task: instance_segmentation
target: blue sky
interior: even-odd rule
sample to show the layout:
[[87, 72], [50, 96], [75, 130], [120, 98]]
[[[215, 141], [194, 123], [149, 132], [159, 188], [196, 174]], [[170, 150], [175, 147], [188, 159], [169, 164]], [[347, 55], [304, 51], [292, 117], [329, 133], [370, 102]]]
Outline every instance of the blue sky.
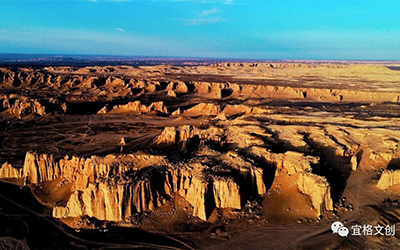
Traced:
[[330, 1], [298, 0], [247, 0], [84, 0], [38, 0], [34, 1], [12, 0], [0, 0], [0, 53], [93, 54], [114, 55], [161, 56], [207, 57], [264, 59], [354, 59], [377, 60], [400, 60], [400, 1], [368, 0], [351, 1], [339, 0]]

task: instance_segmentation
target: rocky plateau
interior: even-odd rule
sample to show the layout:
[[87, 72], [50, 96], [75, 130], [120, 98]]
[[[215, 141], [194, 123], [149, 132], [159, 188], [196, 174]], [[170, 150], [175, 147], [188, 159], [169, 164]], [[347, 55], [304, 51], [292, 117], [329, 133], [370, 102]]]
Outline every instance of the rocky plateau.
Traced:
[[[145, 248], [180, 249], [235, 249], [243, 247], [248, 237], [254, 240], [250, 248], [310, 248], [310, 239], [324, 249], [400, 248], [398, 237], [332, 237], [329, 224], [338, 220], [349, 224], [395, 224], [400, 226], [400, 208], [396, 203], [400, 196], [400, 72], [380, 63], [312, 62], [305, 63], [233, 62], [204, 65], [177, 66], [171, 65], [139, 66], [0, 68], [0, 180], [4, 182], [0, 198], [16, 203], [13, 197], [31, 196], [39, 208], [28, 209], [67, 230], [73, 230], [74, 238], [68, 232], [69, 242], [90, 248], [90, 234], [97, 230], [141, 230], [153, 237], [164, 237], [164, 245], [141, 245]], [[23, 245], [33, 243], [28, 234], [8, 236]], [[9, 215], [0, 208], [0, 220], [22, 221]], [[283, 239], [282, 230], [294, 236], [292, 242]]]

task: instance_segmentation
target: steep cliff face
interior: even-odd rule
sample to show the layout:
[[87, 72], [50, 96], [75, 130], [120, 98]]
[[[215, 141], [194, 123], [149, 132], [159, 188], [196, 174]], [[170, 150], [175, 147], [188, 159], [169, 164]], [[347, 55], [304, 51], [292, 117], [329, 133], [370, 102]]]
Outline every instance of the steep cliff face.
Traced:
[[101, 109], [98, 113], [98, 114], [111, 113], [128, 113], [137, 114], [137, 115], [150, 113], [157, 112], [168, 114], [168, 112], [167, 107], [162, 103], [164, 102], [156, 102], [152, 103], [148, 106], [144, 105], [139, 101], [134, 101], [136, 102], [129, 102], [128, 104], [122, 105], [117, 105], [111, 108], [109, 105], [107, 105]]
[[17, 178], [21, 178], [22, 176], [21, 168], [20, 170], [19, 170], [13, 167], [12, 166], [12, 165], [6, 162], [7, 163], [4, 163], [0, 169], [0, 179]]
[[333, 203], [330, 194], [330, 186], [325, 178], [311, 173], [300, 173], [296, 182], [296, 183], [300, 192], [304, 193], [310, 198], [313, 208], [315, 208], [318, 214], [320, 215], [327, 211], [333, 210]]
[[172, 82], [168, 85], [166, 89], [169, 91], [172, 91], [176, 93], [188, 93], [189, 91], [189, 89], [185, 82], [179, 81], [175, 81], [177, 82]]
[[216, 207], [221, 208], [232, 208], [239, 209], [241, 208], [239, 187], [234, 181], [229, 179], [227, 180], [218, 178], [213, 181], [213, 195], [214, 193]]
[[34, 184], [45, 181], [53, 180], [59, 178], [61, 174], [61, 171], [58, 164], [54, 160], [53, 156], [45, 154], [41, 155], [35, 154], [36, 153], [27, 152], [24, 163], [23, 170], [23, 176], [25, 179], [26, 184]]
[[288, 174], [293, 174], [307, 172], [311, 172], [312, 170], [311, 164], [318, 164], [320, 158], [312, 156], [305, 156], [301, 153], [292, 151], [289, 151], [285, 153], [274, 153], [264, 148], [258, 147], [253, 147], [248, 151], [251, 153], [262, 158], [271, 164], [275, 165], [278, 169], [282, 169], [286, 170]]
[[[153, 210], [165, 203], [165, 201], [176, 195], [183, 197], [188, 203], [192, 205], [193, 215], [205, 220], [207, 219], [207, 211], [211, 211], [216, 208], [228, 208], [241, 209], [241, 197], [239, 185], [231, 178], [215, 178], [210, 181], [206, 181], [203, 165], [196, 163], [175, 168], [168, 164], [164, 157], [142, 154], [99, 157], [95, 156], [90, 158], [68, 157], [55, 162], [53, 155], [40, 154], [27, 152], [22, 173], [5, 163], [0, 171], [2, 178], [23, 177], [26, 184], [35, 184], [60, 179], [73, 184], [71, 189], [72, 193], [65, 206], [58, 206], [54, 208], [53, 215], [58, 218], [88, 216], [94, 217], [101, 220], [116, 221], [124, 221], [136, 213], [148, 212]], [[265, 192], [265, 187], [260, 176], [261, 172], [246, 170], [250, 178], [261, 192]]]
[[23, 118], [31, 114], [34, 114], [42, 116], [50, 112], [56, 112], [65, 113], [67, 108], [65, 103], [53, 98], [40, 99], [40, 100], [25, 97], [19, 95], [11, 94], [9, 95], [0, 95], [0, 110], [8, 110], [10, 114], [17, 116], [19, 118]]
[[185, 144], [182, 146], [185, 147], [189, 140], [197, 136], [199, 140], [212, 140], [217, 142], [222, 140], [221, 139], [224, 135], [223, 129], [215, 128], [217, 127], [212, 127], [208, 129], [199, 129], [190, 125], [186, 125], [178, 127], [166, 127], [163, 131], [154, 141], [155, 144], [160, 145], [171, 145], [181, 143]]
[[[88, 184], [86, 188], [76, 190], [71, 196], [66, 206], [58, 206], [53, 209], [53, 216], [57, 218], [78, 217], [87, 215], [101, 220], [116, 221], [124, 221], [128, 219], [136, 213], [148, 212], [155, 209], [163, 204], [174, 195], [179, 195], [192, 205], [193, 211], [193, 215], [205, 220], [207, 219], [206, 211], [216, 208], [230, 208], [241, 209], [239, 189], [238, 185], [231, 180], [225, 180], [219, 179], [212, 182], [212, 187], [213, 196], [209, 196], [209, 185], [201, 176], [202, 165], [194, 165], [183, 170], [173, 169], [154, 171], [143, 179], [131, 180], [120, 183], [116, 183], [111, 180], [91, 183]], [[209, 204], [206, 199], [214, 199], [215, 208]]]
[[400, 170], [385, 170], [382, 174], [377, 184], [377, 187], [381, 189], [386, 189], [391, 187], [400, 185]]
[[208, 103], [199, 103], [199, 104], [191, 108], [184, 111], [183, 114], [183, 115], [187, 115], [196, 116], [201, 115], [205, 116], [210, 115], [218, 115], [221, 111], [221, 109], [219, 105]]
[[22, 172], [22, 176], [25, 180], [26, 184], [36, 184], [41, 182], [54, 180], [62, 177], [67, 180], [74, 182], [78, 188], [85, 187], [90, 183], [99, 181], [104, 178], [108, 178], [120, 175], [130, 170], [138, 170], [149, 166], [165, 164], [166, 162], [164, 157], [145, 154], [133, 154], [116, 156], [114, 155], [110, 155], [103, 157], [93, 156], [90, 158], [77, 157], [73, 156], [71, 158], [67, 156], [63, 159], [55, 161], [53, 155], [41, 154], [41, 155], [31, 152], [27, 152]]
[[[252, 192], [256, 194], [261, 197], [265, 195], [267, 191], [264, 181], [264, 169], [259, 166], [255, 166], [255, 162], [250, 162], [242, 157], [235, 151], [231, 151], [221, 156], [222, 163], [229, 165], [233, 169], [235, 169], [240, 177], [244, 179], [248, 188], [251, 188]], [[270, 178], [274, 176], [267, 177]]]

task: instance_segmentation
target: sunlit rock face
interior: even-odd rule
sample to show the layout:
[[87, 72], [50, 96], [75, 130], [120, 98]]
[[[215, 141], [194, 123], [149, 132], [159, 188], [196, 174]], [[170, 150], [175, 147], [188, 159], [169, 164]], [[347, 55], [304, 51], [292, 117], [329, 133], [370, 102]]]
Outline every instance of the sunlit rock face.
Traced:
[[382, 174], [377, 184], [377, 187], [381, 189], [386, 189], [395, 186], [399, 186], [400, 184], [400, 170], [385, 170]]
[[323, 214], [325, 211], [329, 211], [333, 210], [333, 205], [332, 200], [330, 194], [330, 187], [328, 183], [325, 178], [309, 173], [300, 174], [296, 182], [297, 185], [300, 191], [310, 197], [313, 206], [317, 211], [319, 215]]

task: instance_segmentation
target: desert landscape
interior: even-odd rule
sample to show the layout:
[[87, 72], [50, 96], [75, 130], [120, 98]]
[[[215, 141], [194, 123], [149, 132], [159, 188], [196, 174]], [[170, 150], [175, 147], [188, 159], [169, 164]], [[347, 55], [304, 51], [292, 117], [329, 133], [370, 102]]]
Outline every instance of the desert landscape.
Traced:
[[[400, 189], [400, 65], [394, 62], [310, 61], [251, 62], [247, 61], [196, 62], [184, 63], [185, 62], [143, 65], [4, 67], [0, 69], [0, 187], [0, 243], [4, 249], [109, 249], [114, 248], [171, 249], [399, 249]], [[396, 225], [395, 236], [355, 236], [341, 237], [331, 232], [331, 223], [341, 221], [349, 228], [355, 225]]]

